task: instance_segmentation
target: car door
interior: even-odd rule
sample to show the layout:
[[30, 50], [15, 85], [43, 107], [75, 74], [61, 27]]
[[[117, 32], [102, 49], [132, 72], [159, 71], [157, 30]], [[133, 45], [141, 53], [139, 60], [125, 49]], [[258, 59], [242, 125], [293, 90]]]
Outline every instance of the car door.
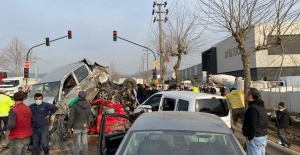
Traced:
[[91, 76], [90, 70], [89, 70], [86, 65], [83, 65], [75, 70], [74, 71], [74, 76], [79, 84], [79, 85], [81, 89], [86, 91], [87, 92], [87, 96], [86, 99], [89, 100], [93, 100], [94, 98], [97, 94], [98, 93], [97, 84], [94, 77], [93, 79]]
[[104, 114], [100, 125], [100, 131], [97, 142], [97, 155], [114, 155], [116, 152], [124, 137], [126, 133], [133, 123], [134, 122], [132, 119], [125, 115], [121, 114], [117, 114], [113, 113], [114, 114]]
[[162, 103], [160, 105], [159, 110], [162, 111], [174, 111], [175, 109], [176, 101], [178, 101], [174, 98], [170, 97], [165, 97], [162, 99]]
[[79, 86], [72, 73], [69, 73], [63, 81], [62, 79], [61, 98], [62, 100], [58, 102], [62, 102], [60, 104], [56, 104], [58, 105], [62, 108], [64, 109], [64, 113], [67, 114], [68, 112], [68, 110], [67, 110], [71, 101], [77, 96], [78, 96], [78, 90], [81, 89], [77, 86]]
[[179, 99], [177, 103], [176, 108], [175, 110], [178, 111], [188, 111], [189, 109], [189, 101], [188, 100], [180, 99]]
[[149, 106], [147, 105], [151, 106], [152, 111], [157, 111], [159, 110], [159, 106], [161, 101], [161, 99], [163, 95], [161, 94], [155, 94], [150, 97], [143, 103], [137, 107], [134, 111], [136, 113], [140, 112], [142, 111], [144, 107], [142, 106]]

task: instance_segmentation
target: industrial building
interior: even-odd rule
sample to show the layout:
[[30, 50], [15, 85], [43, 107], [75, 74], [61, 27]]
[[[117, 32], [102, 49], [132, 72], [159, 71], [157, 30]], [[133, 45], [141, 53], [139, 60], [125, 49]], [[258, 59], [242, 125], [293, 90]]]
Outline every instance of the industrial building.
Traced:
[[[291, 27], [288, 23], [286, 24], [290, 26], [286, 30], [284, 35], [281, 35], [283, 42], [283, 48], [279, 47], [279, 46], [271, 48], [267, 50], [262, 50], [251, 53], [250, 60], [250, 68], [251, 76], [252, 80], [278, 80], [279, 76], [287, 76], [300, 75], [300, 55], [300, 23], [294, 23]], [[181, 70], [181, 79], [183, 80], [189, 77], [198, 77], [194, 79], [201, 80], [203, 71], [206, 71], [204, 79], [210, 74], [226, 74], [235, 76], [240, 77], [244, 76], [241, 54], [237, 47], [237, 43], [233, 37], [229, 37], [213, 46], [202, 53], [202, 64], [201, 62], [197, 65]], [[264, 41], [271, 42], [272, 40], [272, 35], [267, 38], [263, 37], [267, 27], [273, 25], [255, 25], [251, 31], [247, 34], [245, 45], [246, 49], [250, 51], [254, 49]], [[202, 66], [202, 69], [198, 69], [198, 66]]]

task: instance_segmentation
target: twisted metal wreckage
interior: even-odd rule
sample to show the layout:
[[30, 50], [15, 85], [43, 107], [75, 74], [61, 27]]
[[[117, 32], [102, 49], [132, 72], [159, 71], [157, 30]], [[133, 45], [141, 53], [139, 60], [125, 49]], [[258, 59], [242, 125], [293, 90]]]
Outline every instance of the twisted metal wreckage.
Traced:
[[[103, 114], [114, 113], [129, 115], [133, 114], [133, 110], [138, 104], [136, 97], [136, 80], [128, 78], [121, 84], [117, 84], [109, 80], [109, 68], [100, 65], [96, 63], [92, 64], [89, 60], [83, 58], [83, 60], [57, 68], [49, 73], [36, 84], [31, 86], [27, 100], [25, 103], [30, 104], [34, 103], [33, 93], [43, 93], [45, 102], [53, 103], [60, 109], [51, 117], [49, 129], [52, 146], [57, 146], [62, 142], [68, 139], [69, 135], [67, 131], [68, 116], [70, 108], [70, 104], [77, 96], [79, 90], [84, 90], [88, 93], [86, 98], [90, 103], [92, 107], [92, 118], [89, 130], [90, 133], [100, 133], [100, 125]], [[117, 118], [110, 121], [110, 124], [118, 124], [125, 127], [127, 123]], [[105, 127], [105, 132], [114, 132], [112, 127]]]

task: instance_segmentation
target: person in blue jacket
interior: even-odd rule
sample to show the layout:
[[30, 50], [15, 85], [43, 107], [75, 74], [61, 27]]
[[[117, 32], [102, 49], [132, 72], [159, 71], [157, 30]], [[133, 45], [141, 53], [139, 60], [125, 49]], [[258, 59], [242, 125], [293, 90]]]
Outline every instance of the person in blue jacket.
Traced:
[[32, 138], [34, 150], [34, 155], [40, 155], [40, 150], [42, 144], [44, 155], [48, 155], [49, 153], [49, 121], [51, 117], [58, 109], [59, 108], [54, 105], [49, 103], [43, 102], [43, 95], [37, 92], [34, 96], [35, 103], [30, 105], [29, 108], [31, 109], [32, 115], [32, 123], [33, 133]]

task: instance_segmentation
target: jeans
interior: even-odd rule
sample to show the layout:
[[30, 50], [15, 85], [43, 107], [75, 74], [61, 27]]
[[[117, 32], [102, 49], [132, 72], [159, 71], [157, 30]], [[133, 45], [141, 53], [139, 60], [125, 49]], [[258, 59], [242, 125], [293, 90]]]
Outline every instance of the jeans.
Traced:
[[286, 139], [285, 134], [286, 129], [284, 128], [280, 128], [277, 133], [279, 138], [280, 139], [282, 144], [285, 145], [291, 143]]
[[48, 155], [49, 153], [49, 132], [48, 125], [44, 126], [46, 127], [34, 128], [33, 129], [33, 136], [32, 134], [33, 141], [33, 145], [34, 155], [40, 155], [40, 154], [41, 144], [44, 152], [44, 155]]
[[27, 153], [27, 148], [30, 142], [30, 137], [26, 137], [28, 138], [20, 139], [10, 139], [9, 151], [10, 155], [26, 155]]
[[83, 153], [84, 155], [88, 155], [88, 149], [87, 134], [87, 129], [73, 129], [74, 145], [74, 155], [79, 155], [80, 153], [80, 144], [82, 140], [83, 149]]
[[267, 144], [267, 134], [266, 136], [256, 137], [255, 137], [250, 141], [246, 141], [248, 155], [265, 155], [265, 148]]

